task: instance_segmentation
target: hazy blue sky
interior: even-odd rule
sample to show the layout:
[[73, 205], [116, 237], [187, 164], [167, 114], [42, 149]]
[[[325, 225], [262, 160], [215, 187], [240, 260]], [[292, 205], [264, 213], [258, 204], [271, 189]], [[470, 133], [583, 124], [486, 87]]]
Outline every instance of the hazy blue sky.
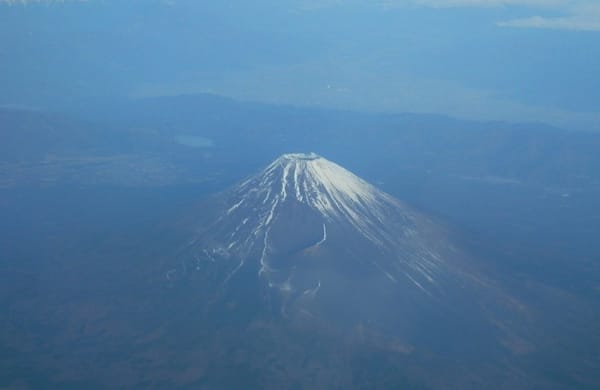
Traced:
[[600, 130], [600, 0], [280, 0], [182, 1], [178, 0], [118, 1], [0, 1], [0, 104], [35, 106], [66, 103], [75, 99], [210, 92], [251, 100], [371, 110], [443, 113], [462, 118], [549, 122], [566, 128]]

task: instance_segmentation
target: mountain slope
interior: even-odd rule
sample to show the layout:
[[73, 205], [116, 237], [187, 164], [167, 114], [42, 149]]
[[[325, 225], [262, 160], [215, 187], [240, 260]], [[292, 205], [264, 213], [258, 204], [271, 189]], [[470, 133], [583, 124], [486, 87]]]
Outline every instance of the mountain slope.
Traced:
[[471, 348], [475, 354], [481, 346], [526, 350], [532, 346], [517, 335], [514, 324], [521, 321], [522, 306], [479, 272], [467, 255], [454, 245], [445, 229], [427, 217], [333, 162], [312, 154], [284, 154], [259, 173], [216, 197], [211, 208], [215, 216], [200, 228], [181, 254], [181, 266], [168, 271], [166, 277], [171, 283], [186, 277], [194, 279], [212, 310], [234, 307], [254, 318], [266, 315], [298, 322], [323, 324], [352, 333], [369, 334], [399, 343], [405, 351], [417, 346], [428, 349], [451, 351], [457, 348]]

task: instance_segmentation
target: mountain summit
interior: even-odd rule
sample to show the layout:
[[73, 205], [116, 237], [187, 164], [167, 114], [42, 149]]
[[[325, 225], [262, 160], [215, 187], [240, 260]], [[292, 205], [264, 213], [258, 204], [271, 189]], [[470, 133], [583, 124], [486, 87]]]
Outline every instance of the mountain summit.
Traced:
[[283, 154], [260, 172], [214, 198], [212, 204], [202, 209], [212, 211], [182, 253], [182, 266], [166, 273], [170, 282], [185, 276], [196, 279], [201, 293], [217, 306], [243, 307], [251, 316], [259, 313], [291, 319], [315, 321], [348, 329], [369, 325], [381, 333], [418, 343], [416, 327], [427, 328], [443, 322], [447, 328], [460, 332], [470, 328], [494, 334], [504, 330], [502, 317], [513, 309], [514, 302], [478, 271], [473, 261], [453, 243], [446, 228], [335, 163], [315, 154]]

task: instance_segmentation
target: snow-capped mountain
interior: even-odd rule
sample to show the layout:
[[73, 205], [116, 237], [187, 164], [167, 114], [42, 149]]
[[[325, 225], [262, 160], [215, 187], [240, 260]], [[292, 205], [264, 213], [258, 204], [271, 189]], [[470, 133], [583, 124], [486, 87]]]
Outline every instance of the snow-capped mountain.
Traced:
[[313, 153], [303, 154], [283, 154], [260, 172], [216, 197], [210, 207], [214, 217], [201, 225], [180, 256], [182, 266], [167, 271], [167, 278], [173, 282], [185, 276], [193, 278], [211, 302], [227, 302], [289, 318], [312, 319], [352, 327], [370, 323], [379, 330], [406, 338], [422, 321], [460, 324], [467, 317], [469, 325], [477, 327], [482, 323], [494, 323], [489, 329], [501, 329], [503, 312], [513, 310], [516, 304], [479, 273], [465, 254], [452, 243], [445, 228], [337, 164]]

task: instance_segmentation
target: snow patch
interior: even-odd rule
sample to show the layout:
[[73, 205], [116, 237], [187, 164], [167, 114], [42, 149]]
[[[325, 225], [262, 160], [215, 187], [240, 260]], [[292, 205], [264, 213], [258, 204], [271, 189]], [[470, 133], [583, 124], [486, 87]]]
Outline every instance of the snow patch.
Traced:
[[315, 245], [318, 246], [319, 246], [325, 242], [327, 238], [327, 233], [326, 226], [327, 225], [323, 224], [323, 238]]

